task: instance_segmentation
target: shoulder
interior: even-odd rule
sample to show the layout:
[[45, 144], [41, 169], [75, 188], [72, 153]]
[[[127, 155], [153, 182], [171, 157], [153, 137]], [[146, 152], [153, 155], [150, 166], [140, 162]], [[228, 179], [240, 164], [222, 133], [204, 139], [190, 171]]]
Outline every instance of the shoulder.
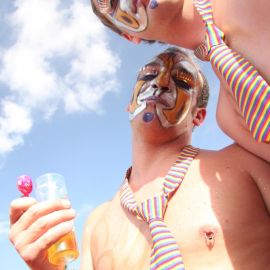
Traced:
[[223, 157], [229, 157], [231, 160], [231, 162], [234, 162], [238, 161], [236, 165], [241, 165], [242, 169], [243, 167], [250, 171], [252, 170], [252, 166], [249, 165], [253, 163], [253, 167], [255, 166], [260, 166], [268, 168], [270, 164], [266, 161], [257, 156], [235, 143], [235, 144], [230, 145], [218, 151], [219, 155]]
[[229, 146], [217, 151], [202, 150], [198, 157], [200, 164], [200, 166], [206, 168], [205, 170], [212, 170], [219, 173], [227, 171], [231, 177], [239, 183], [242, 178], [246, 184], [252, 182], [258, 191], [259, 191], [264, 202], [270, 213], [270, 164], [266, 161], [254, 155], [236, 144], [233, 144]]
[[[104, 251], [110, 249], [113, 244], [112, 241], [117, 241], [115, 234], [119, 231], [115, 229], [119, 228], [119, 222], [121, 222], [121, 218], [118, 217], [121, 216], [121, 209], [118, 192], [113, 199], [102, 204], [97, 207], [92, 211], [87, 220], [84, 226], [83, 241], [83, 254], [82, 258], [83, 262], [83, 266], [88, 266], [91, 260], [91, 265], [96, 265], [98, 259]], [[81, 267], [83, 270], [88, 268]]]
[[82, 241], [82, 252], [80, 269], [83, 270], [87, 269], [92, 270], [93, 268], [93, 260], [92, 262], [93, 255], [92, 244], [91, 246], [93, 234], [93, 230], [99, 220], [111, 203], [108, 201], [95, 208], [91, 213], [88, 218], [85, 224], [84, 229]]
[[104, 214], [111, 205], [112, 202], [111, 201], [107, 201], [96, 207], [89, 215], [86, 222], [86, 226], [90, 226], [93, 227], [93, 225], [97, 223], [99, 220]]
[[241, 147], [237, 144], [233, 144], [221, 149], [216, 151], [206, 150], [201, 150], [198, 158], [201, 163], [212, 167], [214, 166], [217, 168], [224, 168], [228, 167], [236, 171], [242, 172], [249, 175], [254, 179], [258, 178], [262, 174], [267, 174], [270, 180], [270, 164], [266, 161], [253, 154]]
[[[246, 150], [237, 144], [235, 143], [230, 145], [219, 150], [205, 150], [203, 149], [199, 152], [201, 153], [201, 157], [206, 159], [208, 159], [206, 158], [219, 160], [221, 162], [233, 162], [237, 160], [240, 161], [252, 162], [259, 163], [267, 165], [268, 163], [262, 159], [257, 156]], [[246, 164], [241, 164], [244, 165]]]
[[120, 201], [118, 192], [117, 192], [112, 200], [103, 203], [94, 209], [89, 215], [86, 222], [85, 227], [85, 232], [88, 232], [92, 234], [97, 234], [101, 231], [104, 224], [110, 224], [110, 222], [107, 222], [112, 220], [114, 216], [118, 216], [119, 212], [121, 208], [119, 203]]

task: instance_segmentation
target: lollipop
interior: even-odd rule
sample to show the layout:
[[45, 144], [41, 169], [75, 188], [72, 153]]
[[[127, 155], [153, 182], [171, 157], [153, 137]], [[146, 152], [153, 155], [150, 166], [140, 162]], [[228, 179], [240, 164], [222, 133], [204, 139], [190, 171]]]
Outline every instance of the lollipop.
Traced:
[[33, 187], [32, 183], [32, 179], [28, 176], [26, 175], [22, 175], [18, 177], [17, 181], [17, 185], [18, 189], [23, 195], [24, 196], [28, 197], [29, 195], [32, 191], [32, 187]]

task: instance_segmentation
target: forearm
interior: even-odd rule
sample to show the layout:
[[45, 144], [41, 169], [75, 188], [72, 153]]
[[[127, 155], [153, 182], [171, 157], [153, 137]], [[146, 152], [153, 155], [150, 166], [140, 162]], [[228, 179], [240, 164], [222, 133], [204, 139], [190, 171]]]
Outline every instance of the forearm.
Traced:
[[[252, 65], [245, 59], [225, 46], [217, 46], [212, 49], [211, 53], [210, 60], [215, 71], [219, 77], [222, 77], [231, 91], [246, 124], [254, 139], [258, 142], [270, 143], [270, 131], [269, 127], [270, 123], [270, 102], [269, 98], [270, 94], [270, 86], [258, 72], [254, 66]], [[228, 56], [221, 61], [220, 57], [221, 51]], [[230, 66], [224, 69], [225, 64], [230, 58]]]

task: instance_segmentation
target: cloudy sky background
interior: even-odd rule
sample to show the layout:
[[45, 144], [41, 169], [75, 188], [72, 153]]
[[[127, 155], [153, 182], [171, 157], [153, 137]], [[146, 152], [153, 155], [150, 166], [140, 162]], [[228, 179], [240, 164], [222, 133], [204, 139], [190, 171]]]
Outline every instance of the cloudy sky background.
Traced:
[[[8, 241], [8, 209], [11, 200], [20, 196], [16, 188], [16, 178], [22, 174], [29, 174], [33, 179], [46, 172], [57, 172], [66, 176], [70, 199], [77, 212], [76, 227], [79, 244], [85, 219], [91, 210], [100, 203], [111, 198], [121, 183], [125, 170], [130, 164], [130, 134], [128, 118], [125, 108], [130, 98], [130, 94], [139, 68], [159, 52], [167, 47], [163, 45], [133, 45], [111, 33], [100, 24], [92, 13], [89, 2], [85, 0], [68, 1], [52, 0], [43, 1], [37, 0], [18, 0], [14, 1], [2, 0], [0, 5], [0, 182], [2, 189], [0, 200], [0, 245], [2, 252], [0, 254], [2, 269], [28, 270]], [[215, 111], [218, 87], [217, 81], [207, 64], [201, 64], [210, 82], [211, 96], [206, 123], [194, 133], [193, 144], [202, 148], [218, 149], [230, 143], [217, 127], [215, 120]], [[78, 270], [79, 260], [70, 267]]]

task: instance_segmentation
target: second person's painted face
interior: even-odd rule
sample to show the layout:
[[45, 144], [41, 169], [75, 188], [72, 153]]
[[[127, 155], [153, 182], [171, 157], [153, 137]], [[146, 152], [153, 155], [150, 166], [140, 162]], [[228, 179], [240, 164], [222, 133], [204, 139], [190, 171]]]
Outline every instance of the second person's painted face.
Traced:
[[148, 104], [154, 104], [156, 114], [162, 126], [166, 128], [172, 127], [179, 124], [185, 118], [191, 107], [193, 94], [198, 82], [198, 72], [196, 66], [189, 60], [187, 56], [179, 52], [165, 52], [155, 58], [140, 70], [133, 94], [129, 110], [131, 121], [141, 113], [143, 113], [143, 119], [147, 122], [151, 121], [152, 118], [147, 111]]
[[147, 22], [148, 22], [146, 10], [144, 6], [140, 1], [134, 0], [96, 0], [96, 5], [98, 10], [105, 15], [107, 19], [111, 21], [115, 26], [125, 31], [140, 32], [144, 30], [147, 26]]

